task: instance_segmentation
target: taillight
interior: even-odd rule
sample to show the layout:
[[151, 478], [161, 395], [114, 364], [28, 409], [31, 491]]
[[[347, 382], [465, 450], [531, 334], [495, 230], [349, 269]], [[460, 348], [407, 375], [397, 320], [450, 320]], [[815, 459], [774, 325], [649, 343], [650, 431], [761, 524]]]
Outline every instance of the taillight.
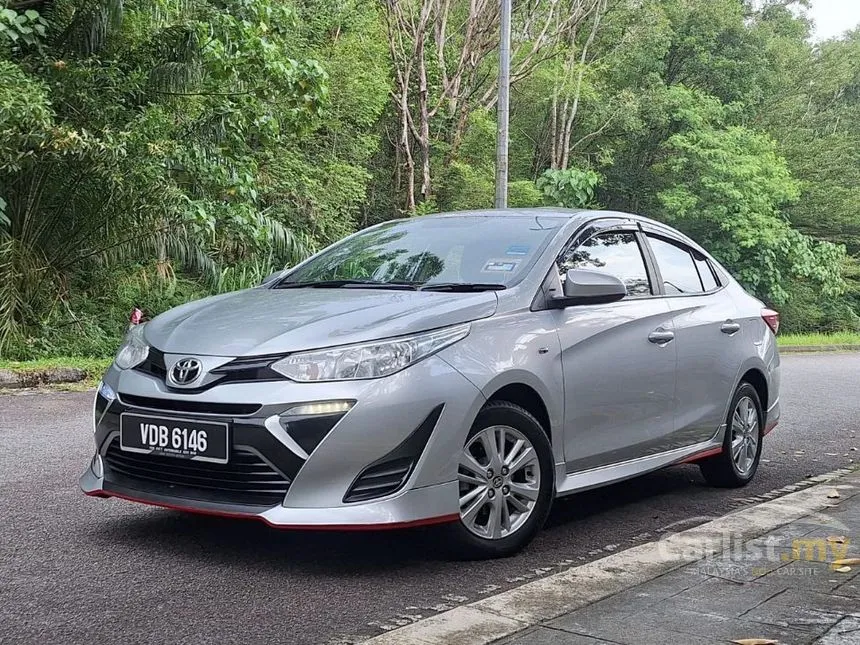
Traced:
[[764, 321], [773, 332], [776, 335], [779, 329], [780, 321], [779, 313], [774, 310], [765, 308], [761, 310], [761, 316]]

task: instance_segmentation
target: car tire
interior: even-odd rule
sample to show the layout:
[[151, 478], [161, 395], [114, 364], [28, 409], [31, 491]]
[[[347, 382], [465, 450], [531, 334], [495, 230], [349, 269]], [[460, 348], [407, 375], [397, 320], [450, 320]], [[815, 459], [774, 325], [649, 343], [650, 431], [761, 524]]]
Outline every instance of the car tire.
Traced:
[[[463, 481], [464, 477], [472, 479], [472, 472], [459, 465], [459, 501], [482, 485], [486, 495], [494, 495], [484, 501], [480, 513], [487, 512], [494, 518], [508, 516], [509, 534], [485, 537], [476, 533], [481, 516], [476, 513], [471, 515], [464, 512], [471, 508], [468, 504], [461, 508], [461, 519], [445, 527], [445, 550], [450, 557], [460, 560], [490, 559], [511, 556], [523, 549], [535, 536], [542, 527], [550, 510], [554, 494], [554, 461], [550, 442], [544, 429], [534, 415], [518, 405], [505, 401], [490, 401], [479, 412], [467, 436], [460, 454], [460, 461], [468, 459], [467, 450], [482, 452], [483, 445], [477, 435], [484, 433], [484, 439], [500, 432], [505, 433], [501, 442], [504, 446], [510, 446], [512, 468], [503, 470], [510, 486], [500, 485], [498, 481], [500, 473], [484, 474], [486, 480], [481, 485]], [[535, 452], [527, 465], [515, 471], [514, 467], [520, 460], [515, 456], [526, 456], [529, 445], [515, 453], [513, 448], [524, 438]], [[520, 497], [519, 492], [527, 489], [535, 497], [526, 517], [517, 516], [519, 507], [530, 502], [526, 497]], [[465, 522], [475, 515], [479, 519], [471, 522], [469, 528]], [[535, 469], [539, 469], [539, 476], [535, 480]], [[476, 507], [482, 499], [475, 499]]]
[[[699, 462], [701, 472], [708, 484], [719, 487], [729, 488], [742, 487], [749, 483], [756, 473], [761, 457], [763, 433], [765, 421], [761, 402], [755, 388], [747, 382], [742, 382], [738, 386], [732, 399], [727, 418], [721, 453]], [[741, 413], [745, 401], [748, 405], [746, 413]], [[736, 441], [742, 441], [740, 453], [737, 449]], [[754, 417], [755, 427], [747, 427]]]

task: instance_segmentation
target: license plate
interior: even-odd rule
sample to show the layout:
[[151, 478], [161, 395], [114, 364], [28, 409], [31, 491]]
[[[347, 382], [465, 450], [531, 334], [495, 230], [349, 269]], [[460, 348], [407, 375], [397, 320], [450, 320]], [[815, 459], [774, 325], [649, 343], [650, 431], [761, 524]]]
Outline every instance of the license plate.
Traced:
[[229, 428], [228, 423], [203, 421], [127, 413], [122, 413], [120, 417], [120, 446], [123, 451], [160, 455], [193, 460], [220, 463], [227, 463], [229, 454]]

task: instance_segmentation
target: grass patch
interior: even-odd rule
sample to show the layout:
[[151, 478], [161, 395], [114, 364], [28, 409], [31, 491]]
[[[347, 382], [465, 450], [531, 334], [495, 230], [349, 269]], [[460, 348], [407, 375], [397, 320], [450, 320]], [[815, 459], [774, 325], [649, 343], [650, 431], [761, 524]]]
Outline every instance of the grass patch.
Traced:
[[837, 332], [833, 333], [786, 334], [777, 336], [778, 345], [782, 347], [803, 346], [849, 345], [860, 345], [860, 333], [854, 332]]
[[82, 381], [74, 383], [58, 384], [50, 385], [52, 389], [73, 390], [83, 390], [95, 387], [104, 372], [111, 363], [112, 358], [57, 357], [44, 359], [21, 361], [0, 360], [0, 369], [6, 369], [18, 372], [33, 373], [60, 367], [83, 369], [86, 373], [86, 378]]

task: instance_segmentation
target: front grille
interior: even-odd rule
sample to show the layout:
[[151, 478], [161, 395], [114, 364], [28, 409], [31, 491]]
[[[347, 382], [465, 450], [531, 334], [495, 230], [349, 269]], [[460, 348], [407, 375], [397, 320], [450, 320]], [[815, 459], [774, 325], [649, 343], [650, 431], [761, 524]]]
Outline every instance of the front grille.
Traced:
[[212, 374], [224, 375], [218, 383], [232, 382], [278, 380], [282, 380], [286, 377], [270, 368], [271, 364], [284, 357], [284, 354], [278, 355], [269, 355], [242, 357], [236, 358], [231, 361], [212, 370]]
[[127, 485], [132, 488], [178, 497], [216, 502], [270, 507], [282, 502], [290, 484], [289, 479], [251, 451], [240, 448], [233, 448], [228, 464], [204, 462], [163, 456], [122, 451], [118, 436], [110, 444], [104, 457], [106, 464], [117, 483]]
[[121, 393], [120, 397], [122, 402], [128, 405], [162, 411], [183, 412], [224, 415], [225, 416], [241, 416], [250, 415], [256, 412], [261, 408], [261, 404], [251, 403], [247, 404], [235, 403], [220, 403], [174, 399], [147, 397]]
[[[284, 376], [270, 368], [271, 364], [284, 357], [284, 353], [236, 358], [211, 370], [210, 374], [216, 378], [197, 388], [181, 388], [185, 392], [201, 392], [216, 386], [229, 383], [281, 380], [286, 380]], [[164, 353], [152, 346], [146, 360], [133, 370], [155, 377], [165, 382], [170, 388], [171, 384], [167, 381], [167, 368]]]
[[396, 459], [366, 468], [359, 476], [350, 488], [344, 502], [350, 502], [362, 501], [384, 496], [397, 491], [405, 482], [411, 471], [415, 460], [408, 458], [406, 459]]
[[154, 347], [150, 347], [147, 357], [144, 362], [132, 369], [157, 377], [160, 381], [165, 379], [167, 374], [166, 365], [164, 358], [164, 353]]

